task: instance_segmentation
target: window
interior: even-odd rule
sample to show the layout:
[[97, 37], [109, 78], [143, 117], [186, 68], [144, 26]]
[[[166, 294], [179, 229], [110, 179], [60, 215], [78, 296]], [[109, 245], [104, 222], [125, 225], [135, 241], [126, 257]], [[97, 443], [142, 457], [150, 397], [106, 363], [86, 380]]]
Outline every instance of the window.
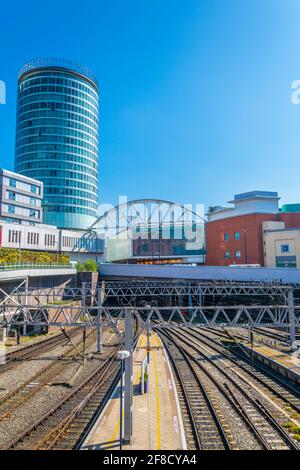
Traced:
[[14, 178], [10, 178], [9, 181], [9, 185], [12, 187], [16, 188], [16, 184], [17, 182]]
[[291, 251], [290, 248], [290, 244], [286, 243], [285, 244], [281, 244], [280, 249], [281, 253], [289, 253]]
[[9, 232], [8, 241], [14, 243], [20, 243], [21, 241], [21, 231], [13, 230], [9, 230]]
[[35, 185], [31, 185], [30, 189], [32, 193], [36, 193], [37, 191], [37, 187]]
[[231, 251], [227, 250], [225, 252], [225, 259], [230, 258], [230, 252]]
[[228, 233], [224, 233], [224, 241], [228, 241], [229, 239], [229, 234]]
[[15, 213], [15, 206], [12, 205], [8, 205], [8, 213], [13, 214]]
[[241, 251], [239, 250], [235, 250], [235, 257], [237, 258], [241, 258]]
[[8, 195], [9, 200], [14, 200], [15, 202], [16, 198], [16, 193], [11, 191], [10, 192], [9, 190]]
[[36, 211], [31, 209], [29, 213], [29, 216], [32, 217], [36, 217], [36, 213], [37, 215]]
[[235, 232], [234, 235], [235, 240], [240, 240], [240, 232]]

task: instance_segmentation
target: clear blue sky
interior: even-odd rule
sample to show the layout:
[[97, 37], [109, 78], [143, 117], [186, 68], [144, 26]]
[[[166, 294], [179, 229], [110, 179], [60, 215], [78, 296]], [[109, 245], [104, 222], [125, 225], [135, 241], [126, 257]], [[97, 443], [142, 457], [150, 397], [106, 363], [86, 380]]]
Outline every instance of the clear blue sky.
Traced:
[[0, 79], [7, 83], [7, 105], [0, 107], [0, 165], [13, 170], [15, 122], [16, 79], [18, 70], [24, 62], [40, 57], [62, 57], [84, 64], [94, 71], [100, 83], [100, 193], [102, 202], [115, 203], [119, 194], [126, 194], [129, 198], [156, 197], [186, 203], [224, 204], [235, 193], [257, 189], [279, 191], [283, 202], [300, 202], [300, 106], [291, 104], [291, 82], [300, 78], [300, 0], [105, 0], [77, 2], [63, 0], [18, 2], [12, 1], [1, 4], [1, 46]]

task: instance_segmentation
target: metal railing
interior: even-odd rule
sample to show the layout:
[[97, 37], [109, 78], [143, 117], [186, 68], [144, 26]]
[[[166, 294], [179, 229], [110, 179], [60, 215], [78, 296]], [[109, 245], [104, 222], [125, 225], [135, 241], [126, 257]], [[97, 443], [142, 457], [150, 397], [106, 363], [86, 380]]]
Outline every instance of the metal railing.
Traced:
[[32, 70], [45, 68], [52, 67], [63, 68], [74, 72], [84, 76], [93, 82], [98, 89], [98, 82], [95, 74], [86, 67], [82, 65], [66, 59], [56, 58], [40, 58], [31, 61], [23, 65], [19, 72], [18, 78], [20, 79], [24, 73], [26, 73]]
[[0, 272], [3, 271], [21, 270], [32, 269], [74, 269], [74, 265], [72, 264], [52, 264], [24, 263], [20, 263], [18, 264], [0, 264]]

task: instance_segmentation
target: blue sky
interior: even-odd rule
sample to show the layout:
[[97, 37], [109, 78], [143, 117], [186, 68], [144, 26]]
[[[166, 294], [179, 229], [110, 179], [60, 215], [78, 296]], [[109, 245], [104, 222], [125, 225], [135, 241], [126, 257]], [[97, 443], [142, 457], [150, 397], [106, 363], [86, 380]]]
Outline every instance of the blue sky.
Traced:
[[100, 85], [100, 196], [102, 202], [116, 203], [120, 194], [131, 198], [154, 197], [186, 203], [224, 204], [236, 193], [252, 190], [278, 190], [283, 202], [300, 202], [299, 178], [300, 168], [300, 107], [291, 103], [291, 82], [300, 78], [300, 1], [294, 0], [102, 0], [77, 3], [54, 0], [50, 2], [5, 2], [1, 7], [1, 45], [0, 80], [5, 80], [7, 87], [7, 104], [0, 107], [0, 166], [13, 170], [15, 123], [16, 78], [22, 64], [37, 57], [64, 57], [86, 65], [97, 75]]

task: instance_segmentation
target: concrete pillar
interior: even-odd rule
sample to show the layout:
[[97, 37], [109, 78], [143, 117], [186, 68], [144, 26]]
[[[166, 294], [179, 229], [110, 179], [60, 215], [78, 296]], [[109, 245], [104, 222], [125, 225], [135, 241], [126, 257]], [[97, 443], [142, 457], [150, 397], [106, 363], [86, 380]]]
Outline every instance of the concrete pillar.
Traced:
[[292, 289], [288, 292], [288, 296], [289, 316], [289, 329], [290, 339], [291, 351], [295, 351], [297, 349], [296, 340], [296, 333], [295, 320], [294, 313], [295, 315], [294, 308], [294, 300], [293, 289]]
[[129, 351], [130, 354], [128, 358], [125, 359], [125, 395], [124, 418], [124, 442], [129, 444], [131, 440], [132, 430], [132, 406], [133, 384], [133, 363], [132, 330], [132, 311], [126, 309], [125, 318], [125, 350]]

